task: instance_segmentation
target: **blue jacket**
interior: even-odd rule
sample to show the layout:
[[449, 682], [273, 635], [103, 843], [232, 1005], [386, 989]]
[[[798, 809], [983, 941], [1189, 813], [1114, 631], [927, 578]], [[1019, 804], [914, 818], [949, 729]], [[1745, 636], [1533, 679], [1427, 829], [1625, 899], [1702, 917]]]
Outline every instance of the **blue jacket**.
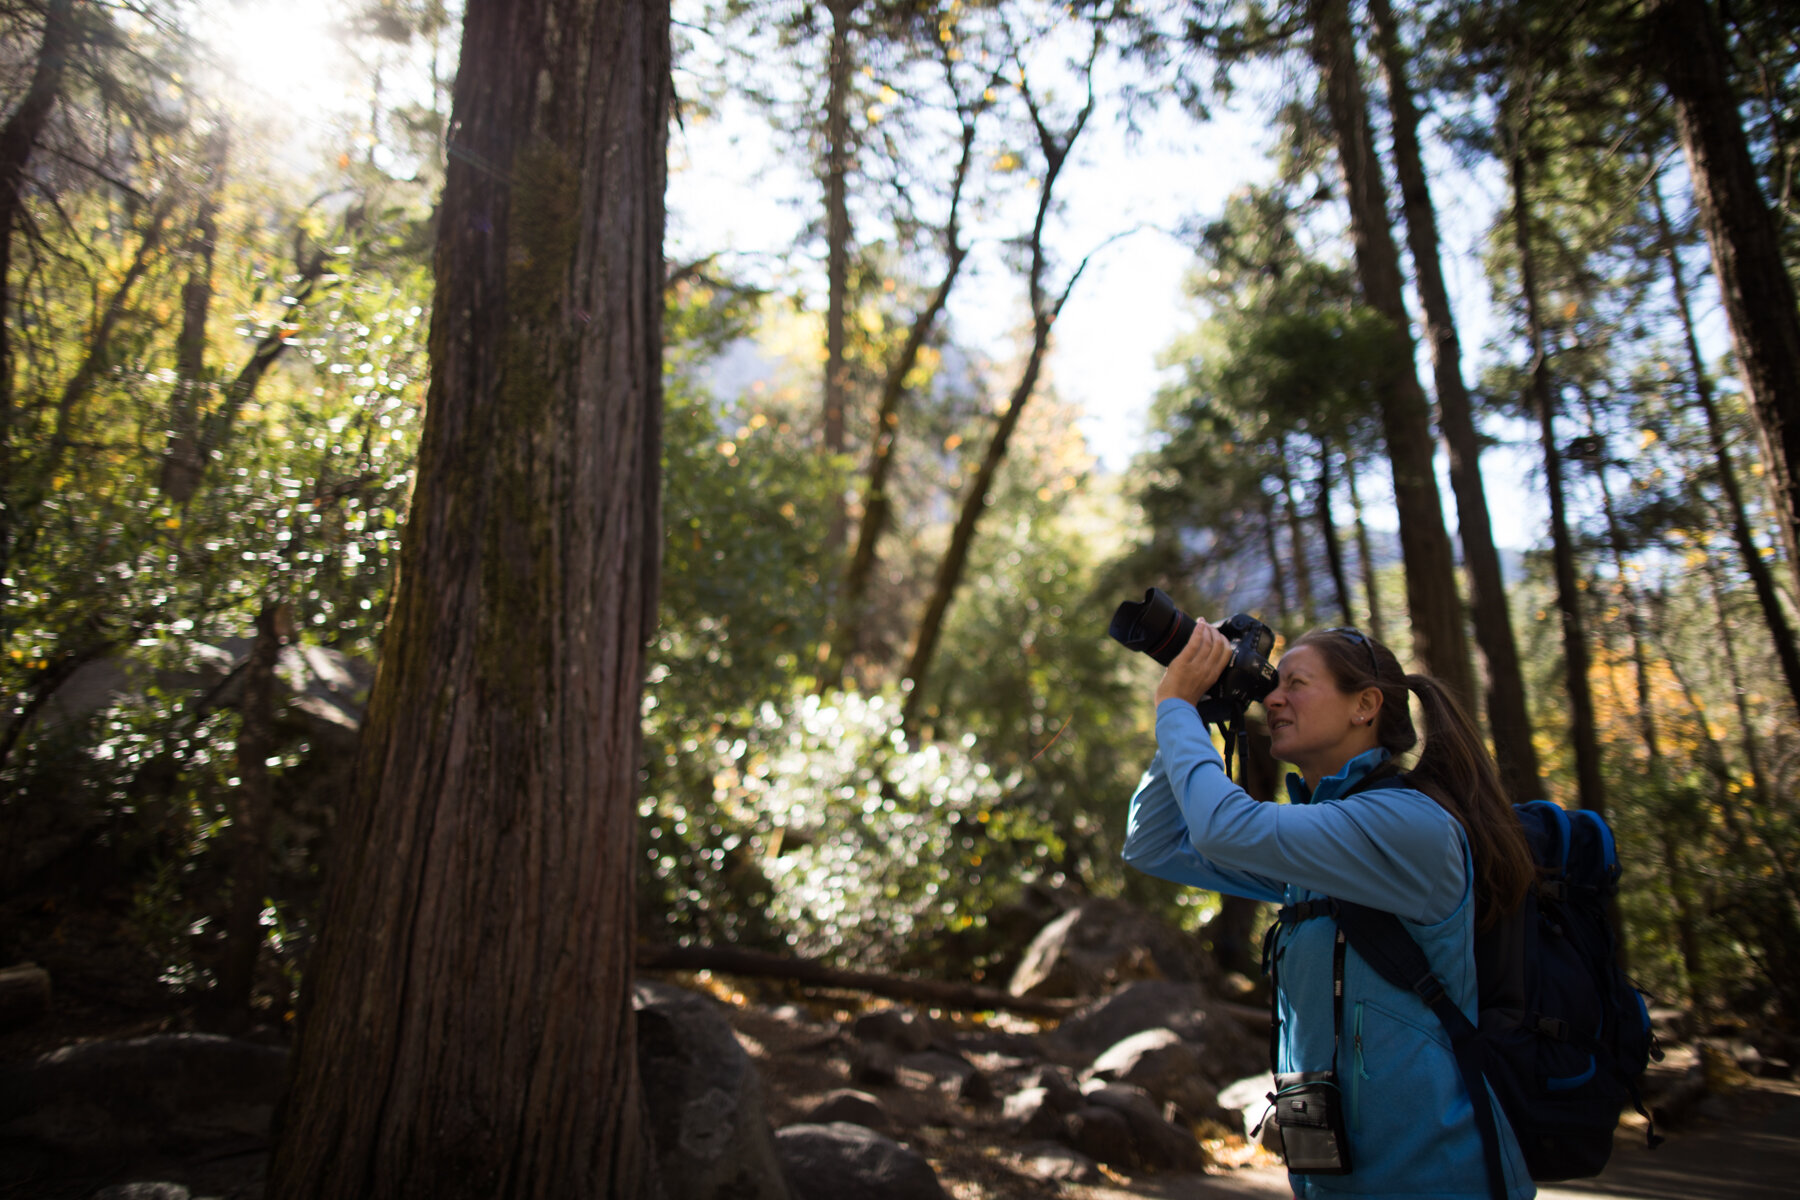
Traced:
[[[1159, 704], [1156, 721], [1159, 750], [1132, 800], [1123, 858], [1146, 873], [1194, 886], [1284, 905], [1328, 896], [1394, 912], [1423, 948], [1434, 972], [1471, 1020], [1477, 1017], [1472, 881], [1465, 836], [1459, 823], [1432, 799], [1411, 788], [1385, 785], [1347, 797], [1343, 793], [1389, 757], [1380, 748], [1358, 755], [1310, 794], [1296, 775], [1288, 778], [1290, 805], [1260, 804], [1231, 782], [1196, 709], [1173, 698]], [[1440, 1022], [1420, 999], [1382, 979], [1351, 949], [1345, 964], [1344, 1028], [1337, 1058], [1354, 1170], [1343, 1176], [1291, 1174], [1296, 1196], [1337, 1198], [1414, 1196], [1453, 1200], [1490, 1200], [1473, 1110]], [[1330, 1070], [1333, 1053], [1332, 954], [1335, 922], [1316, 918], [1282, 930], [1274, 948], [1280, 985], [1278, 1071]], [[1536, 1193], [1509, 1127], [1501, 1120], [1510, 1200], [1527, 1200]]]

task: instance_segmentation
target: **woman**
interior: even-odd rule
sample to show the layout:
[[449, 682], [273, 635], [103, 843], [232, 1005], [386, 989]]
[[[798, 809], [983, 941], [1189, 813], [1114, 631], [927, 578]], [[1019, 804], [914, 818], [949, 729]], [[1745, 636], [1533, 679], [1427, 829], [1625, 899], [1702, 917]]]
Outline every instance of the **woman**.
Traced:
[[[1264, 701], [1274, 756], [1299, 769], [1288, 778], [1290, 805], [1256, 803], [1231, 781], [1194, 704], [1220, 678], [1232, 648], [1218, 630], [1201, 620], [1187, 646], [1170, 664], [1155, 693], [1158, 753], [1131, 803], [1124, 858], [1150, 875], [1286, 906], [1329, 897], [1396, 913], [1425, 952], [1434, 973], [1472, 1021], [1478, 1015], [1474, 935], [1516, 909], [1534, 873], [1529, 851], [1480, 735], [1452, 696], [1430, 676], [1404, 674], [1392, 652], [1353, 629], [1324, 630], [1300, 638], [1279, 661], [1279, 684]], [[1352, 1169], [1346, 1174], [1289, 1174], [1297, 1196], [1364, 1197], [1421, 1196], [1491, 1200], [1473, 1108], [1439, 1021], [1416, 995], [1388, 984], [1351, 949], [1334, 963], [1335, 922], [1328, 917], [1281, 923], [1269, 951], [1277, 985], [1277, 1073], [1335, 1071]], [[1417, 765], [1403, 778], [1384, 764], [1419, 741], [1408, 710], [1408, 690], [1419, 697], [1430, 735]], [[1511, 1132], [1499, 1116], [1509, 1200], [1536, 1194]], [[1344, 983], [1341, 1006], [1332, 1000], [1338, 970]]]

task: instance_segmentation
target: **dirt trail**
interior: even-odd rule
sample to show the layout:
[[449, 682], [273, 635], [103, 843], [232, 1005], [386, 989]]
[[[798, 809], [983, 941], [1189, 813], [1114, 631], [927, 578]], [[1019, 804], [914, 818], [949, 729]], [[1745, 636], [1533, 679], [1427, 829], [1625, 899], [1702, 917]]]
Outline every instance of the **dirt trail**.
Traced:
[[[1710, 1114], [1668, 1133], [1666, 1142], [1653, 1152], [1644, 1146], [1641, 1133], [1622, 1128], [1618, 1145], [1605, 1173], [1595, 1179], [1544, 1186], [1538, 1192], [1539, 1200], [1588, 1200], [1593, 1197], [1616, 1197], [1631, 1200], [1793, 1200], [1800, 1195], [1800, 1082], [1757, 1080], [1711, 1103]], [[1291, 1196], [1284, 1170], [1257, 1167], [1221, 1176], [1174, 1175], [1130, 1180], [1129, 1184], [1065, 1189], [1063, 1196], [1083, 1200], [1284, 1200]]]

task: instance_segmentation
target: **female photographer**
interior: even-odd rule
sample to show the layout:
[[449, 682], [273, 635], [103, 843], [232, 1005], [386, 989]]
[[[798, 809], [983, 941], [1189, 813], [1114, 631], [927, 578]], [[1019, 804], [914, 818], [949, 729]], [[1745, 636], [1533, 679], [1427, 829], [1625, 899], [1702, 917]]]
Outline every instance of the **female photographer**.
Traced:
[[[1288, 779], [1289, 805], [1258, 803], [1230, 780], [1194, 705], [1216, 682], [1231, 656], [1230, 642], [1202, 620], [1185, 648], [1170, 664], [1155, 693], [1158, 753], [1131, 803], [1124, 858], [1143, 871], [1173, 881], [1288, 906], [1332, 897], [1395, 913], [1425, 952], [1433, 971], [1471, 1021], [1478, 1015], [1475, 934], [1515, 910], [1533, 875], [1531, 856], [1481, 737], [1458, 703], [1433, 677], [1404, 674], [1392, 652], [1353, 629], [1320, 630], [1298, 640], [1279, 661], [1279, 684], [1264, 700], [1274, 757], [1298, 768]], [[1387, 983], [1337, 937], [1336, 922], [1327, 915], [1281, 922], [1267, 951], [1278, 1020], [1273, 1067], [1294, 1103], [1277, 1109], [1288, 1130], [1290, 1178], [1297, 1196], [1491, 1198], [1473, 1107], [1439, 1020], [1415, 994]], [[1496, 1108], [1509, 1200], [1536, 1194], [1509, 1128]], [[1419, 741], [1408, 710], [1408, 691], [1419, 696], [1429, 735], [1418, 763], [1403, 777], [1386, 763]], [[1312, 1135], [1296, 1156], [1308, 1115], [1330, 1106], [1333, 1136]]]

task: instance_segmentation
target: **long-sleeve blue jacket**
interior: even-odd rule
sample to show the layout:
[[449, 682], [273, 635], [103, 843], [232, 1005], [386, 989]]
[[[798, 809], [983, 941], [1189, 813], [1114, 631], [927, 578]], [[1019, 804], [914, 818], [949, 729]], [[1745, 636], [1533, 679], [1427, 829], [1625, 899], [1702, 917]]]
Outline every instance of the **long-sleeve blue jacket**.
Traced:
[[[1328, 896], [1394, 912], [1423, 948], [1435, 974], [1471, 1020], [1477, 1019], [1472, 878], [1465, 835], [1458, 821], [1429, 797], [1407, 786], [1384, 786], [1344, 795], [1389, 756], [1380, 748], [1357, 756], [1310, 792], [1296, 776], [1288, 777], [1289, 805], [1258, 803], [1231, 781], [1194, 706], [1172, 698], [1157, 706], [1158, 752], [1131, 802], [1124, 859], [1149, 874], [1194, 886], [1284, 905]], [[1346, 956], [1343, 1025], [1335, 1062], [1344, 1096], [1353, 1171], [1343, 1176], [1291, 1174], [1296, 1196], [1336, 1198], [1416, 1196], [1455, 1200], [1490, 1200], [1480, 1142], [1469, 1098], [1440, 1022], [1417, 996], [1388, 984], [1351, 949]], [[1332, 957], [1335, 923], [1317, 918], [1281, 930], [1273, 950], [1279, 980], [1277, 1070], [1328, 1071], [1334, 1060]], [[1526, 1200], [1536, 1192], [1498, 1106], [1510, 1200]]]

